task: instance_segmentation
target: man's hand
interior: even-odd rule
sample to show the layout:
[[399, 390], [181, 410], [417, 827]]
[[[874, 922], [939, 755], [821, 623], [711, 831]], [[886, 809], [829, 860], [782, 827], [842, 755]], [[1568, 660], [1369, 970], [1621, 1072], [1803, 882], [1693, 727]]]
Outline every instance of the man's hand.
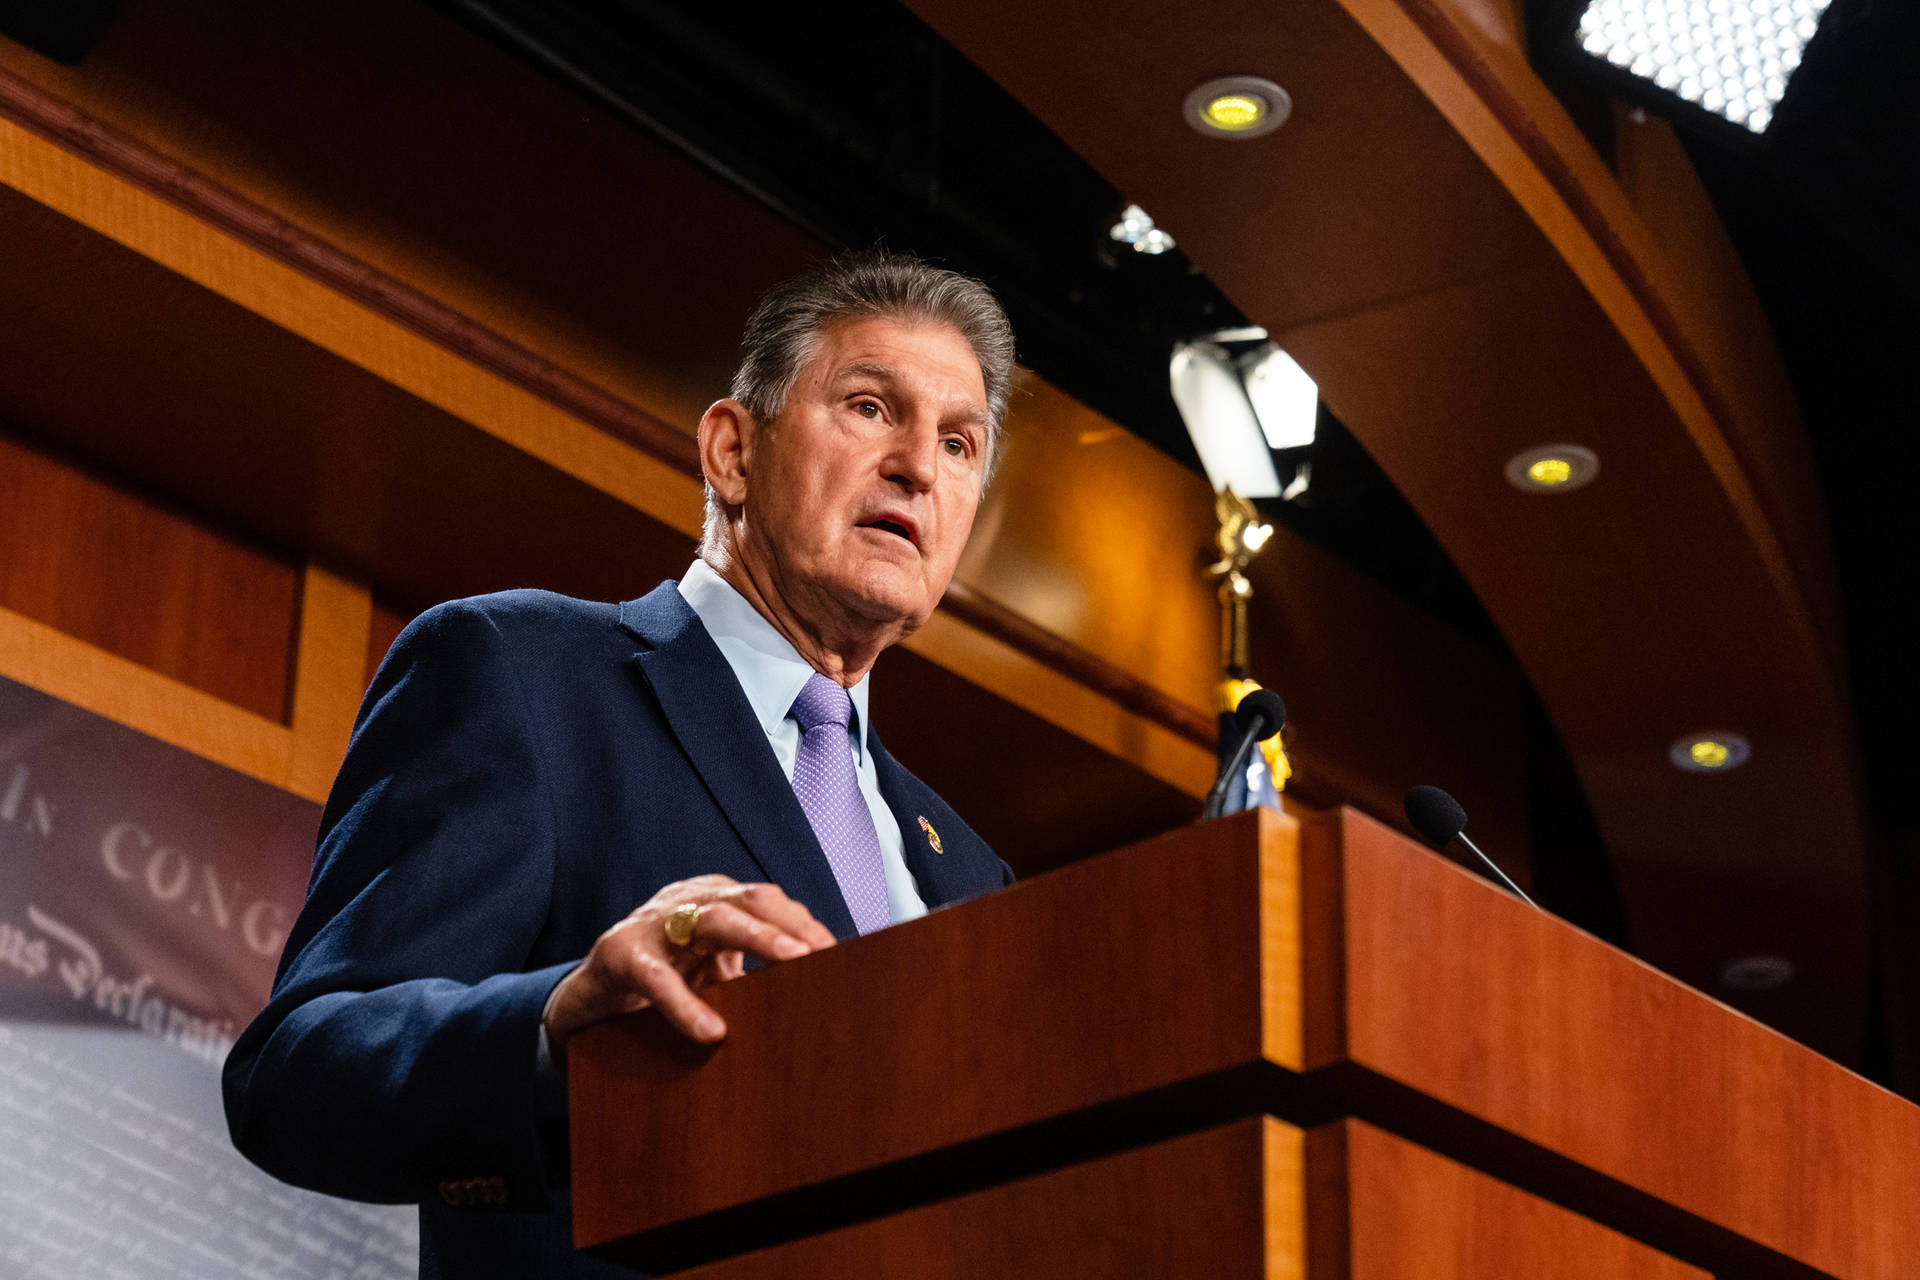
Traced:
[[[695, 991], [742, 975], [747, 952], [771, 961], [792, 959], [834, 944], [834, 937], [807, 909], [770, 883], [741, 884], [723, 875], [705, 875], [668, 885], [597, 939], [584, 962], [565, 977], [549, 999], [543, 1019], [551, 1050], [558, 1060], [568, 1035], [589, 1024], [655, 1005], [686, 1036], [700, 1042], [716, 1042], [727, 1033], [723, 1020]], [[702, 906], [693, 940], [683, 948], [669, 943], [664, 927], [667, 916], [687, 902]]]

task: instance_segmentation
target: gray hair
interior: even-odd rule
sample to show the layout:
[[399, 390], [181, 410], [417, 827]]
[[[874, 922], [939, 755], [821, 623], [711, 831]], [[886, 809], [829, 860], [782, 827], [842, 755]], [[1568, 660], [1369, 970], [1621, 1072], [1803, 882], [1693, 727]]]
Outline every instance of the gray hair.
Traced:
[[[989, 416], [983, 484], [990, 479], [997, 462], [1012, 378], [1014, 338], [1010, 323], [990, 290], [980, 281], [902, 253], [872, 249], [840, 254], [774, 286], [760, 297], [746, 321], [730, 393], [761, 424], [777, 418], [802, 370], [814, 356], [825, 332], [842, 321], [875, 317], [948, 324], [968, 342], [981, 370]], [[707, 486], [702, 552], [718, 548], [718, 531], [724, 517], [716, 494]]]

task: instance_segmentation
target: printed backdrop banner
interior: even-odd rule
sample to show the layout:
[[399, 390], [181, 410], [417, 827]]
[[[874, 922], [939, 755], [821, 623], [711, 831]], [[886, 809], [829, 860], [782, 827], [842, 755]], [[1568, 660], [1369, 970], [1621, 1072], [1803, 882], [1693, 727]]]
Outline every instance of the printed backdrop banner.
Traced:
[[238, 1032], [265, 1002], [283, 941], [304, 895], [319, 812], [317, 806], [16, 683], [0, 679], [0, 1277], [253, 1277], [386, 1280], [416, 1271], [417, 1228], [412, 1209], [353, 1204], [290, 1188], [251, 1168], [228, 1142], [220, 1101], [219, 1066]]

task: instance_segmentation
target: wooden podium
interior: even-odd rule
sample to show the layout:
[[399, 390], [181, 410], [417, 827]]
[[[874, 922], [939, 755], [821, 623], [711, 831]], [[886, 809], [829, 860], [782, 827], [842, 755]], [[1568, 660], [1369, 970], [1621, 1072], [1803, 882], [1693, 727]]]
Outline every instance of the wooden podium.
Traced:
[[1179, 831], [711, 990], [731, 1035], [715, 1050], [689, 1046], [650, 1013], [591, 1029], [569, 1045], [576, 1243], [654, 1273], [685, 1270], [701, 1279], [838, 1277], [1445, 1277], [1920, 1276], [1920, 1109], [1503, 892], [1360, 815], [1341, 810], [1300, 822], [1258, 812]]

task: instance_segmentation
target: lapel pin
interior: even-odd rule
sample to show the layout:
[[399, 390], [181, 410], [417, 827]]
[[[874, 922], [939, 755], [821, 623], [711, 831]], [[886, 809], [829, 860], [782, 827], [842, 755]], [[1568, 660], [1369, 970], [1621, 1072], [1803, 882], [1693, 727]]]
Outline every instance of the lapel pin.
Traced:
[[936, 854], [943, 854], [944, 851], [940, 837], [924, 815], [919, 815], [918, 820], [919, 825], [926, 834], [928, 842]]

